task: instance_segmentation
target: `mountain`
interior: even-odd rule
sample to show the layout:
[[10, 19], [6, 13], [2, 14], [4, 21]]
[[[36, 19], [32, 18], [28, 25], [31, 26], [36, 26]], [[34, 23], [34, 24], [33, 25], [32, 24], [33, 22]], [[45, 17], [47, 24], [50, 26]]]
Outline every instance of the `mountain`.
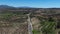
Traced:
[[3, 9], [16, 9], [16, 8], [11, 6], [5, 5], [0, 5], [0, 10]]
[[36, 8], [34, 7], [30, 7], [26, 6], [22, 6], [20, 7], [16, 7], [19, 8]]
[[0, 10], [15, 10], [26, 9], [31, 9], [35, 7], [30, 7], [26, 6], [16, 7], [5, 5], [0, 5]]
[[20, 7], [16, 7], [5, 5], [0, 5], [0, 11], [4, 11], [5, 12], [7, 10], [17, 12], [22, 12], [20, 11], [25, 12], [31, 12], [42, 13], [51, 14], [56, 13], [60, 13], [60, 8], [37, 8], [25, 6]]

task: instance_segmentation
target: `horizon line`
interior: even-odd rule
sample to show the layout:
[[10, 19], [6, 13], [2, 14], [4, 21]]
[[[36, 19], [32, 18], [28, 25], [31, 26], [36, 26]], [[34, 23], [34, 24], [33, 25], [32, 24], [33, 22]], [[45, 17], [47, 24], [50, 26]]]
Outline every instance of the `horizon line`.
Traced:
[[[39, 7], [27, 6], [16, 6], [6, 5], [4, 6], [16, 7], [24, 7], [35, 8], [60, 8], [60, 7]], [[0, 6], [1, 6], [1, 5], [0, 4]]]

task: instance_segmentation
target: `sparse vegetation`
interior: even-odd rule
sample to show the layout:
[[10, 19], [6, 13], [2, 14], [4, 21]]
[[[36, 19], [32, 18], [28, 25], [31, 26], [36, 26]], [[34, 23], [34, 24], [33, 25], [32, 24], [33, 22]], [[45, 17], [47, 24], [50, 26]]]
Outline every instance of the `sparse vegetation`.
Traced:
[[[10, 8], [10, 9], [4, 8], [4, 9], [2, 8], [3, 10], [1, 10], [1, 12], [0, 12], [0, 25], [2, 30], [2, 27], [4, 26], [6, 28], [4, 25], [6, 25], [6, 26], [12, 26], [14, 27], [20, 25], [21, 27], [18, 28], [18, 29], [21, 28], [20, 32], [21, 31], [25, 29], [27, 30], [29, 28], [27, 27], [28, 25], [26, 25], [27, 23], [25, 24], [25, 22], [27, 22], [27, 14], [29, 14], [30, 12], [32, 13], [30, 17], [33, 18], [35, 17], [38, 18], [40, 21], [39, 24], [41, 25], [38, 27], [38, 30], [35, 30], [34, 28], [32, 32], [33, 32], [33, 34], [40, 34], [41, 31], [42, 31], [42, 34], [55, 34], [55, 31], [56, 29], [55, 28], [56, 28], [56, 21], [58, 21], [60, 25], [60, 21], [59, 21], [60, 20], [60, 12], [59, 11], [60, 11], [60, 9], [59, 8], [48, 8], [48, 9], [46, 8], [45, 9], [44, 8], [42, 9], [42, 8], [18, 8], [16, 9], [16, 8], [14, 9], [13, 8]], [[52, 18], [57, 18], [57, 20], [55, 21], [55, 19]], [[23, 25], [21, 25], [22, 23]], [[51, 16], [53, 16], [51, 17]], [[9, 25], [9, 24], [11, 24]], [[24, 28], [24, 27], [26, 27]], [[56, 10], [55, 10], [56, 9]], [[39, 10], [40, 10], [40, 11]], [[4, 23], [4, 24], [3, 23]], [[2, 25], [3, 24], [3, 25]], [[26, 25], [26, 26], [25, 25]], [[60, 27], [60, 26], [59, 26]], [[42, 27], [42, 28], [41, 27]], [[8, 29], [8, 28], [7, 28]], [[40, 28], [41, 28], [41, 29]], [[17, 30], [17, 29], [16, 29]], [[1, 31], [1, 30], [0, 31]], [[19, 30], [18, 30], [19, 31]], [[25, 32], [25, 31], [24, 31]], [[16, 32], [15, 33], [16, 33]], [[22, 32], [23, 33], [23, 32]]]

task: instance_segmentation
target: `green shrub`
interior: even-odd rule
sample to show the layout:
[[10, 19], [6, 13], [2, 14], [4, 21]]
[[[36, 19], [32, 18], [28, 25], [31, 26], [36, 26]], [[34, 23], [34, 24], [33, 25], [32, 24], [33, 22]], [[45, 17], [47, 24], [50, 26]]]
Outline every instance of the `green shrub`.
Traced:
[[40, 34], [40, 31], [36, 30], [31, 31], [34, 33], [32, 34]]

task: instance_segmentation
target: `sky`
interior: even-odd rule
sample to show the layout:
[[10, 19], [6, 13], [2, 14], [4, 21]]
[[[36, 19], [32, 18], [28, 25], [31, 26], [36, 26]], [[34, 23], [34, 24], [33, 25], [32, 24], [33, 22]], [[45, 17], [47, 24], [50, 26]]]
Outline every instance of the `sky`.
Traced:
[[44, 8], [60, 8], [60, 0], [0, 0], [0, 5], [7, 5], [11, 6], [18, 7], [26, 6], [31, 7]]

